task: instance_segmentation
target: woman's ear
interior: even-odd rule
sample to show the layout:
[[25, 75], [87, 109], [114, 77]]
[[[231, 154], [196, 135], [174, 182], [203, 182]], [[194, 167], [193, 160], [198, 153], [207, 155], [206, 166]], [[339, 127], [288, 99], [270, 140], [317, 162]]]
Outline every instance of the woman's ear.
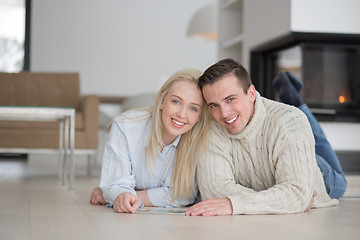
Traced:
[[161, 102], [160, 106], [160, 110], [163, 110], [164, 101], [165, 97], [164, 97]]
[[160, 106], [160, 110], [163, 110], [164, 106], [164, 102], [167, 96], [167, 92], [166, 94], [164, 94], [163, 98], [162, 98]]

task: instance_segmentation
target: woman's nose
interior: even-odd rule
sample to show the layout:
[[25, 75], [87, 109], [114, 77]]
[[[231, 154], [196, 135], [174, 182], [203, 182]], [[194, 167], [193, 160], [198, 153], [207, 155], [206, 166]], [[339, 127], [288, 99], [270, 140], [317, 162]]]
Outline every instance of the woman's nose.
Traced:
[[178, 111], [178, 116], [181, 118], [185, 118], [186, 114], [186, 110], [184, 106], [181, 106]]

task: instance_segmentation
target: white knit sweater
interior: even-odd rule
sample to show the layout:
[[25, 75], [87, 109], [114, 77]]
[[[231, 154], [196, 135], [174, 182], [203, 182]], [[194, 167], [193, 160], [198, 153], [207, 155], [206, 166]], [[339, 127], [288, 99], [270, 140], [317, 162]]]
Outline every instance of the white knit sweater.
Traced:
[[297, 108], [264, 98], [257, 93], [255, 105], [255, 112], [253, 118], [243, 132], [234, 136], [221, 126], [215, 123], [214, 130], [209, 140], [209, 149], [200, 160], [197, 172], [198, 183], [202, 199], [228, 197], [232, 204], [234, 214], [282, 214], [303, 212], [309, 205], [314, 189], [318, 194], [312, 207], [324, 207], [338, 205], [338, 200], [330, 198], [326, 192], [322, 176], [315, 159], [315, 144], [310, 125], [304, 113]]

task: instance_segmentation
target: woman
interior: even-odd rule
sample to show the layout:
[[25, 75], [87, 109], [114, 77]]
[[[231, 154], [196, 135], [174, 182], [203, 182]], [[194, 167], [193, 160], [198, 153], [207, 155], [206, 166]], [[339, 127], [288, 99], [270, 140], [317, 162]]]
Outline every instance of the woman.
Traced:
[[90, 204], [112, 204], [115, 211], [123, 213], [133, 213], [141, 206], [153, 206], [172, 207], [186, 206], [194, 201], [196, 194], [195, 169], [197, 164], [197, 160], [206, 147], [207, 132], [211, 122], [211, 118], [203, 101], [201, 93], [197, 86], [198, 79], [202, 72], [194, 69], [186, 69], [177, 72], [168, 79], [158, 93], [152, 109], [141, 109], [125, 112], [114, 120], [109, 134], [109, 138], [105, 147], [101, 176], [100, 187], [93, 190], [90, 200]]

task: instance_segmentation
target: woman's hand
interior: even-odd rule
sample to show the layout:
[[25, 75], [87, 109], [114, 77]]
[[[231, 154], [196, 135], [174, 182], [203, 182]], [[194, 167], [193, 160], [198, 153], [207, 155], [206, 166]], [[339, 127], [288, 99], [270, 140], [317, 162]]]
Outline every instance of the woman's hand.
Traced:
[[136, 196], [130, 193], [126, 192], [122, 193], [117, 197], [113, 203], [113, 208], [115, 212], [122, 213], [135, 213], [136, 210], [142, 205], [142, 201]]
[[104, 205], [108, 203], [104, 200], [103, 193], [100, 187], [95, 187], [92, 192], [90, 198], [90, 203], [94, 205]]

